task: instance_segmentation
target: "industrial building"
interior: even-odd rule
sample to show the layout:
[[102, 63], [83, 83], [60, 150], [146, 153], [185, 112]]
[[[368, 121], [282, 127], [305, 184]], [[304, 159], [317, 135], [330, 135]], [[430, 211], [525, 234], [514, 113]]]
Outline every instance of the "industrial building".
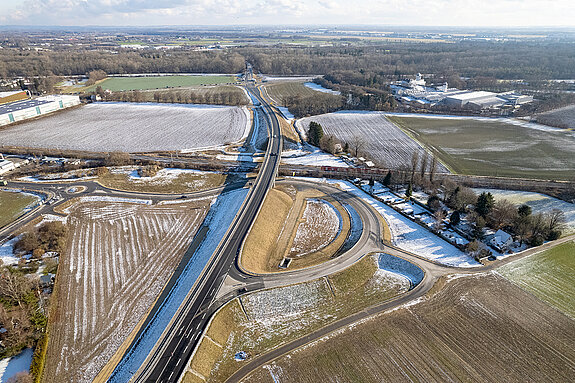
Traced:
[[485, 109], [499, 108], [506, 105], [515, 106], [521, 105], [533, 101], [533, 97], [519, 94], [513, 92], [499, 93], [495, 93], [483, 91], [466, 91], [464, 92], [450, 95], [445, 98], [443, 102], [445, 105], [458, 108]]
[[7, 125], [11, 123], [21, 121], [50, 113], [59, 110], [71, 107], [80, 104], [80, 100], [78, 96], [64, 95], [55, 95], [53, 96], [45, 96], [34, 99], [21, 101], [12, 102], [0, 105], [0, 126]]
[[402, 104], [421, 108], [439, 106], [450, 107], [455, 109], [488, 110], [498, 110], [504, 108], [513, 108], [533, 101], [533, 96], [522, 95], [513, 91], [502, 93], [497, 93], [482, 91], [461, 90], [456, 88], [449, 88], [447, 83], [437, 86], [427, 86], [424, 78], [418, 73], [415, 80], [405, 80], [394, 82], [390, 87], [396, 99]]

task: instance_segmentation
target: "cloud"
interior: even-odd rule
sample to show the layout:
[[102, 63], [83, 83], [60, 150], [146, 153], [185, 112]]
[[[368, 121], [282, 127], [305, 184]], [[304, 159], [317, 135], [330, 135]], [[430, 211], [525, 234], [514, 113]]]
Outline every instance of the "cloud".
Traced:
[[0, 24], [77, 25], [180, 25], [249, 24], [369, 24], [390, 25], [503, 26], [532, 25], [536, 26], [571, 25], [575, 9], [575, 3], [571, 0], [556, 0], [551, 2], [540, 0], [500, 0], [496, 2], [485, 2], [473, 0], [305, 0], [25, 0], [22, 5], [0, 16]]

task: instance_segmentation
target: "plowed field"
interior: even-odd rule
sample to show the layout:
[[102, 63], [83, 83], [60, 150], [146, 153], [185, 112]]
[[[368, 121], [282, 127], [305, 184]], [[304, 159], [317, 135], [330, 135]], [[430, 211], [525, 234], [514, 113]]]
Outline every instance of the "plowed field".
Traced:
[[98, 373], [151, 307], [179, 261], [203, 219], [210, 200], [185, 204], [154, 206], [107, 202], [83, 203], [73, 209], [68, 219], [71, 232], [67, 252], [61, 258], [56, 287], [57, 306], [53, 312], [49, 332], [48, 353], [43, 382], [91, 382]]

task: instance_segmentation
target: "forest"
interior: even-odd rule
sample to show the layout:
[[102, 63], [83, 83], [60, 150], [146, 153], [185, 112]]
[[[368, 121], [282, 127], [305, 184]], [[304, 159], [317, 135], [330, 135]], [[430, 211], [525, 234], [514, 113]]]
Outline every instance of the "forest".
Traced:
[[299, 75], [331, 75], [335, 78], [342, 77], [358, 86], [374, 86], [390, 80], [419, 72], [447, 79], [457, 86], [462, 77], [473, 79], [481, 78], [488, 79], [537, 81], [552, 79], [575, 79], [575, 45], [568, 42], [464, 42], [455, 43], [420, 44], [416, 43], [382, 43], [364, 47], [274, 47], [242, 46], [218, 50], [196, 51], [185, 48], [178, 48], [167, 51], [119, 49], [112, 51], [107, 49], [93, 50], [84, 49], [34, 50], [19, 48], [5, 48], [0, 56], [0, 78], [26, 77], [55, 75], [60, 76], [83, 75], [93, 70], [102, 70], [109, 74], [144, 73], [236, 73], [242, 71], [246, 61], [251, 62], [256, 70], [263, 73], [286, 76]]

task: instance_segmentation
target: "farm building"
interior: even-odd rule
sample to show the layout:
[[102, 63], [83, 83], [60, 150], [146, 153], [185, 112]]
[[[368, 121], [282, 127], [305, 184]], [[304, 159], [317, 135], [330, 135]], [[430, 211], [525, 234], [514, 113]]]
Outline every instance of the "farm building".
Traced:
[[8, 92], [0, 92], [0, 105], [4, 104], [19, 101], [26, 100], [30, 97], [26, 91], [10, 91]]
[[0, 105], [0, 126], [6, 125], [15, 122], [24, 120], [35, 117], [39, 115], [43, 115], [80, 104], [79, 96], [59, 95], [57, 96], [49, 96], [39, 97], [35, 99], [12, 102], [6, 104]]

